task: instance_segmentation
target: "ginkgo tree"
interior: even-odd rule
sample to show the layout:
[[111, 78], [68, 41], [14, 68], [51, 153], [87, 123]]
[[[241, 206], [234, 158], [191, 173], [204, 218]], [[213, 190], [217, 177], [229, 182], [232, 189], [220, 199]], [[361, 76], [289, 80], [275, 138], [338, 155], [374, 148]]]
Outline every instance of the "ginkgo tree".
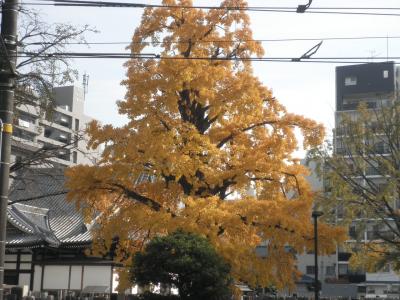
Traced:
[[[140, 25], [135, 31], [130, 48], [133, 55], [158, 51], [160, 56], [155, 59], [132, 59], [127, 62], [127, 78], [123, 83], [127, 90], [125, 99], [118, 102], [119, 111], [130, 119], [126, 126], [116, 127], [92, 122], [88, 129], [91, 147], [105, 147], [101, 158], [95, 166], [77, 166], [67, 171], [69, 198], [75, 200], [89, 219], [96, 215], [97, 228], [94, 249], [100, 252], [109, 250], [117, 235], [116, 260], [129, 264], [133, 254], [138, 251], [153, 237], [170, 233], [180, 228], [206, 237], [230, 265], [232, 277], [252, 285], [284, 287], [295, 280], [295, 257], [288, 247], [300, 253], [313, 246], [311, 215], [313, 194], [305, 178], [307, 171], [292, 154], [300, 146], [296, 137], [297, 128], [302, 135], [304, 149], [322, 143], [324, 132], [323, 126], [309, 119], [287, 112], [253, 73], [249, 58], [263, 55], [263, 47], [252, 38], [248, 15], [244, 12], [230, 7], [245, 7], [247, 2], [240, 0], [224, 0], [218, 9], [194, 9], [190, 0], [163, 0], [164, 7], [145, 9]], [[343, 235], [341, 229], [321, 224], [320, 240], [322, 252], [331, 252]], [[257, 256], [255, 248], [262, 243], [267, 246], [267, 254], [263, 257]], [[120, 285], [124, 286], [129, 276], [121, 276]]]

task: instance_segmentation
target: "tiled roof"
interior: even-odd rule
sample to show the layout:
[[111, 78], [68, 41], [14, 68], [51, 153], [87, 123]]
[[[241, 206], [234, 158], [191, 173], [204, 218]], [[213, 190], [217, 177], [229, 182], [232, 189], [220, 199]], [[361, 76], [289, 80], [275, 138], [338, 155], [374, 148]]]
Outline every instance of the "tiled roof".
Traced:
[[[66, 194], [60, 192], [65, 190], [64, 185], [65, 179], [62, 169], [33, 169], [26, 171], [22, 177], [24, 179], [14, 181], [9, 198], [10, 202], [18, 201], [22, 199], [24, 201], [9, 205], [7, 212], [8, 219], [7, 238], [7, 247], [32, 247], [45, 245], [53, 247], [74, 246], [85, 245], [91, 243], [91, 235], [84, 222], [82, 214], [77, 210], [75, 204], [66, 200]], [[36, 197], [40, 198], [32, 199]]]

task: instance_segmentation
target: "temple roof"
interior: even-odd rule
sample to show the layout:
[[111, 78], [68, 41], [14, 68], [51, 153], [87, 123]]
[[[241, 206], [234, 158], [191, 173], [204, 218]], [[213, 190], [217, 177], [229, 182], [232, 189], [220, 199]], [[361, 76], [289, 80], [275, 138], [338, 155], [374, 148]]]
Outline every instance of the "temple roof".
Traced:
[[62, 169], [49, 169], [39, 168], [27, 170], [19, 179], [14, 181], [10, 189], [9, 204], [7, 211], [8, 222], [7, 227], [7, 248], [35, 247], [46, 246], [51, 247], [78, 247], [88, 245], [92, 239], [91, 234], [84, 222], [82, 214], [76, 207], [75, 204], [66, 200], [66, 192], [64, 187], [65, 179]]

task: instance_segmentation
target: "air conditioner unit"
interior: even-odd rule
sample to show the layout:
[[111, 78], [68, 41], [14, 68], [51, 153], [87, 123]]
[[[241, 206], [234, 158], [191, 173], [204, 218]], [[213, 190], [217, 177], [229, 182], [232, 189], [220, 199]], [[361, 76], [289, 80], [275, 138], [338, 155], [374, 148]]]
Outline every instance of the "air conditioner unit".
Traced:
[[18, 119], [18, 125], [21, 127], [29, 128], [30, 127], [30, 123], [27, 121], [20, 119]]

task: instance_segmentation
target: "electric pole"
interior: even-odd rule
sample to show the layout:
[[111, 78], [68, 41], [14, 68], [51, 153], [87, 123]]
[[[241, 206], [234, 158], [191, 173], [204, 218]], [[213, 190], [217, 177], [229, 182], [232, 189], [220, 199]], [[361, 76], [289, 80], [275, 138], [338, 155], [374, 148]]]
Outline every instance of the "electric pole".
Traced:
[[0, 177], [0, 300], [4, 299], [4, 274], [5, 258], [6, 236], [7, 210], [9, 187], [9, 172], [11, 148], [11, 143], [13, 116], [14, 94], [16, 73], [15, 69], [17, 53], [17, 22], [19, 6], [18, 0], [4, 0], [2, 3], [2, 8], [0, 46], [1, 51], [0, 60], [0, 120], [2, 121], [1, 132], [2, 140], [1, 138]]

